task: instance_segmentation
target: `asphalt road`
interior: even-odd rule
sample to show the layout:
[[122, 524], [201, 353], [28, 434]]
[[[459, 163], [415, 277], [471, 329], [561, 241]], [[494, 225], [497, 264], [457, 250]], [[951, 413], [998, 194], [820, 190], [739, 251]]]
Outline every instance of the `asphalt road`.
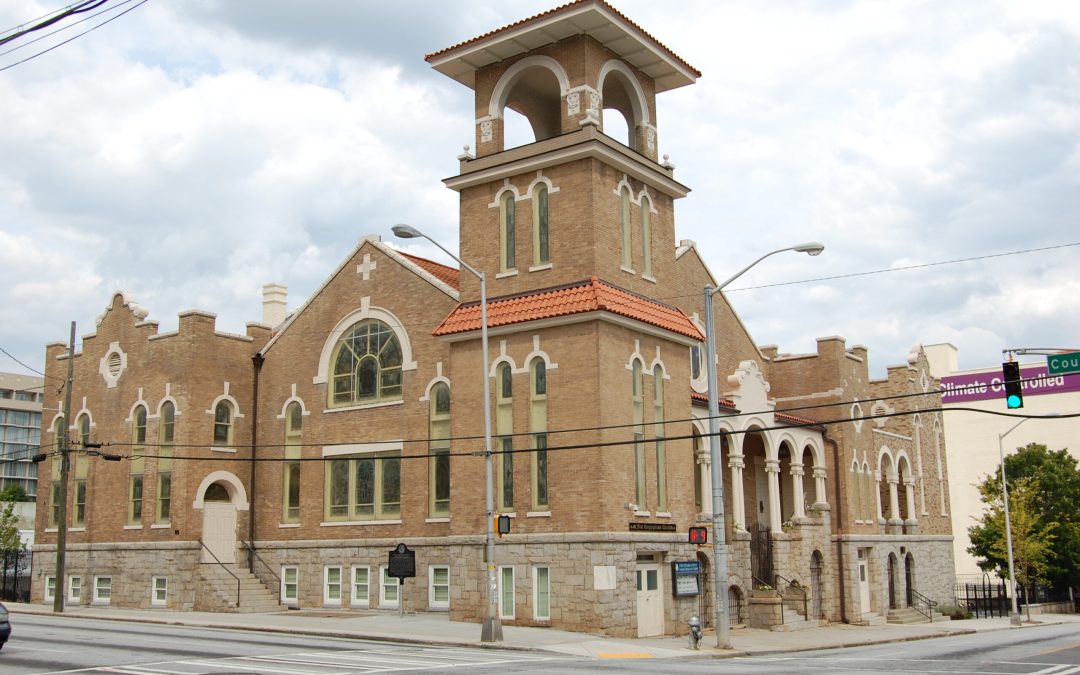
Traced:
[[453, 668], [455, 672], [470, 672], [490, 666], [497, 672], [511, 672], [528, 663], [543, 663], [560, 657], [543, 653], [493, 649], [436, 647], [247, 631], [211, 629], [23, 614], [17, 615], [13, 623], [14, 636], [0, 651], [0, 674], [19, 675], [68, 672], [176, 675], [257, 673], [275, 675], [345, 674]]

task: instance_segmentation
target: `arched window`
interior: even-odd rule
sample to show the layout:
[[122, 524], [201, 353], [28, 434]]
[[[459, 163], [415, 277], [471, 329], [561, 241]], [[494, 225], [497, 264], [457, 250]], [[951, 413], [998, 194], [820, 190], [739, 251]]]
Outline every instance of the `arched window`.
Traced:
[[293, 401], [286, 407], [285, 418], [285, 461], [283, 469], [283, 522], [294, 523], [299, 521], [300, 509], [300, 474], [302, 442], [303, 410], [299, 402]]
[[620, 191], [621, 207], [621, 230], [622, 252], [622, 267], [628, 270], [632, 270], [631, 231], [631, 196], [629, 188], [625, 187]]
[[646, 510], [647, 501], [645, 452], [644, 439], [644, 414], [642, 365], [640, 361], [635, 360], [632, 367], [632, 398], [634, 431], [635, 503], [640, 511]]
[[534, 252], [533, 265], [542, 265], [550, 262], [549, 251], [549, 241], [548, 188], [544, 183], [539, 183], [534, 190], [533, 196], [534, 224], [533, 247]]
[[344, 334], [336, 346], [332, 359], [334, 369], [331, 405], [338, 406], [360, 405], [400, 399], [402, 394], [402, 351], [397, 336], [387, 324], [375, 319], [366, 319], [356, 324]]
[[439, 382], [433, 386], [429, 395], [429, 452], [431, 456], [429, 462], [429, 512], [431, 516], [440, 517], [448, 516], [450, 512], [450, 465], [451, 407], [450, 387], [444, 382]]
[[667, 512], [666, 484], [665, 432], [664, 421], [665, 416], [664, 403], [663, 371], [658, 363], [653, 370], [654, 393], [653, 391], [654, 412], [653, 419], [655, 431], [655, 443], [657, 494], [657, 512]]
[[217, 447], [226, 447], [232, 445], [233, 433], [233, 422], [234, 412], [230, 403], [226, 400], [220, 400], [215, 407], [214, 416], [214, 426], [213, 445]]
[[515, 211], [516, 207], [515, 194], [508, 190], [504, 194], [500, 201], [500, 271], [509, 271], [516, 268], [516, 215]]
[[63, 498], [60, 481], [62, 457], [60, 451], [64, 442], [64, 418], [58, 417], [55, 421], [52, 429], [54, 440], [55, 451], [50, 460], [52, 476], [49, 521], [49, 527], [55, 528], [59, 527], [61, 498]]
[[641, 212], [642, 245], [643, 261], [643, 266], [642, 271], [643, 277], [651, 278], [653, 275], [651, 249], [651, 201], [646, 197], [642, 197], [640, 205]]
[[170, 401], [166, 401], [161, 407], [160, 411], [159, 432], [159, 445], [157, 471], [157, 500], [155, 514], [155, 522], [160, 524], [169, 522], [171, 515], [171, 475], [172, 449], [175, 438], [175, 405]]
[[500, 511], [512, 511], [514, 506], [513, 461], [513, 412], [512, 389], [512, 373], [510, 364], [504, 362], [496, 369], [496, 423], [498, 438], [498, 446], [497, 481], [498, 506]]
[[143, 405], [137, 405], [132, 416], [132, 457], [130, 461], [129, 489], [127, 519], [128, 525], [141, 525], [143, 504], [145, 453], [147, 410]]
[[546, 363], [542, 358], [537, 357], [532, 360], [530, 367], [530, 427], [534, 449], [532, 467], [532, 504], [534, 511], [546, 510], [549, 506], [547, 412], [547, 396]]
[[75, 461], [75, 494], [73, 519], [72, 524], [76, 527], [81, 527], [85, 525], [85, 515], [87, 480], [89, 459], [85, 449], [90, 441], [90, 420], [88, 415], [84, 413], [79, 416], [76, 423], [80, 448], [74, 453]]

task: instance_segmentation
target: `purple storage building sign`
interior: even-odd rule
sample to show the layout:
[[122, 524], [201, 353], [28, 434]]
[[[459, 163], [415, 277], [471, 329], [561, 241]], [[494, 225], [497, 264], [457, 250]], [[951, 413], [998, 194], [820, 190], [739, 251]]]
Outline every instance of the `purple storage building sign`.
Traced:
[[[946, 404], [996, 399], [1004, 397], [1004, 387], [1001, 371], [988, 371], [983, 373], [948, 376], [941, 379], [942, 402]], [[1025, 396], [1080, 391], [1080, 374], [1066, 375], [1049, 375], [1046, 365], [1032, 365], [1021, 366], [1022, 389]]]

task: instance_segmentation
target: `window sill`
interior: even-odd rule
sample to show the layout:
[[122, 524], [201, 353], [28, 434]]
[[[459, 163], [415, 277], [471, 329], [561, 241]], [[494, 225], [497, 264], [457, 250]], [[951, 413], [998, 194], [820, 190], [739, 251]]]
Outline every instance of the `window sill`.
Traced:
[[58, 528], [56, 527], [47, 527], [44, 531], [47, 533], [54, 533], [58, 532]]
[[211, 446], [209, 449], [210, 451], [215, 452], [232, 453], [234, 454], [238, 451], [236, 449], [228, 447], [215, 446]]
[[445, 613], [449, 612], [449, 605], [429, 606], [426, 611], [430, 612]]
[[669, 518], [673, 517], [671, 512], [658, 512], [654, 515], [659, 518]]
[[495, 276], [496, 279], [506, 278], [510, 277], [517, 276], [518, 273], [516, 269], [512, 270], [501, 272], [497, 273]]
[[300, 523], [281, 523], [278, 525], [279, 529], [296, 528], [300, 528]]
[[447, 523], [451, 522], [451, 518], [448, 516], [446, 517], [430, 517], [425, 519], [425, 523]]
[[401, 405], [405, 402], [401, 398], [400, 400], [388, 401], [373, 403], [351, 406], [344, 407], [328, 408], [323, 410], [324, 414], [329, 413], [345, 412], [370, 409], [397, 405]]
[[643, 280], [653, 283], [657, 283], [657, 281], [653, 276], [645, 274], [643, 274], [642, 277]]
[[551, 511], [550, 510], [546, 511], [531, 511], [526, 513], [526, 517], [530, 518], [535, 517], [551, 517]]
[[636, 275], [636, 271], [632, 268], [625, 266], [620, 266], [620, 269], [625, 272]]
[[68, 532], [85, 532], [86, 530], [85, 526], [75, 526], [68, 528]]
[[150, 529], [167, 529], [171, 528], [171, 523], [155, 523], [150, 525]]
[[398, 525], [402, 524], [402, 520], [398, 519], [396, 520], [373, 520], [351, 521], [324, 521], [320, 523], [320, 526], [326, 527], [345, 526], [362, 526], [385, 525]]
[[553, 268], [552, 263], [545, 263], [540, 265], [530, 266], [528, 269], [529, 272], [534, 272], [548, 270]]
[[128, 524], [124, 525], [122, 529], [127, 530], [140, 530], [144, 527], [140, 524]]
[[510, 518], [516, 518], [517, 516], [516, 512], [511, 511], [509, 512], [504, 511], [501, 511], [497, 512], [498, 517], [499, 516], [506, 516]]
[[651, 517], [651, 512], [647, 511], [634, 511], [634, 516], [639, 517]]

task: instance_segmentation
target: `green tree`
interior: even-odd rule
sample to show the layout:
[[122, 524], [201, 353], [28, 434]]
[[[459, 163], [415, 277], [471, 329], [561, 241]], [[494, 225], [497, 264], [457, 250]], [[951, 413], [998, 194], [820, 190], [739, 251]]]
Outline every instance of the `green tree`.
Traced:
[[[1041, 557], [1045, 566], [1038, 575], [1039, 580], [1056, 585], [1077, 585], [1080, 581], [1080, 515], [1076, 505], [1080, 503], [1080, 470], [1075, 459], [1065, 450], [1049, 451], [1043, 444], [1031, 443], [1005, 458], [1007, 479], [1010, 486], [1010, 506], [1014, 545], [1014, 557], [1018, 558], [1019, 540], [1018, 525], [1013, 486], [1018, 486], [1020, 496], [1029, 500], [1027, 507], [1032, 517], [1031, 524], [1025, 524], [1028, 540], [1043, 541], [1050, 537]], [[971, 544], [967, 550], [978, 559], [982, 570], [997, 572], [1003, 579], [1008, 577], [1000, 475], [999, 470], [986, 475], [977, 487], [987, 508], [978, 523], [969, 529]], [[1018, 582], [1030, 571], [1017, 565]]]
[[16, 483], [8, 483], [0, 492], [0, 502], [26, 502], [33, 501], [22, 487], [22, 486]]
[[20, 539], [18, 525], [18, 516], [14, 513], [15, 502], [7, 502], [0, 513], [0, 550], [5, 551], [20, 550], [24, 545]]

